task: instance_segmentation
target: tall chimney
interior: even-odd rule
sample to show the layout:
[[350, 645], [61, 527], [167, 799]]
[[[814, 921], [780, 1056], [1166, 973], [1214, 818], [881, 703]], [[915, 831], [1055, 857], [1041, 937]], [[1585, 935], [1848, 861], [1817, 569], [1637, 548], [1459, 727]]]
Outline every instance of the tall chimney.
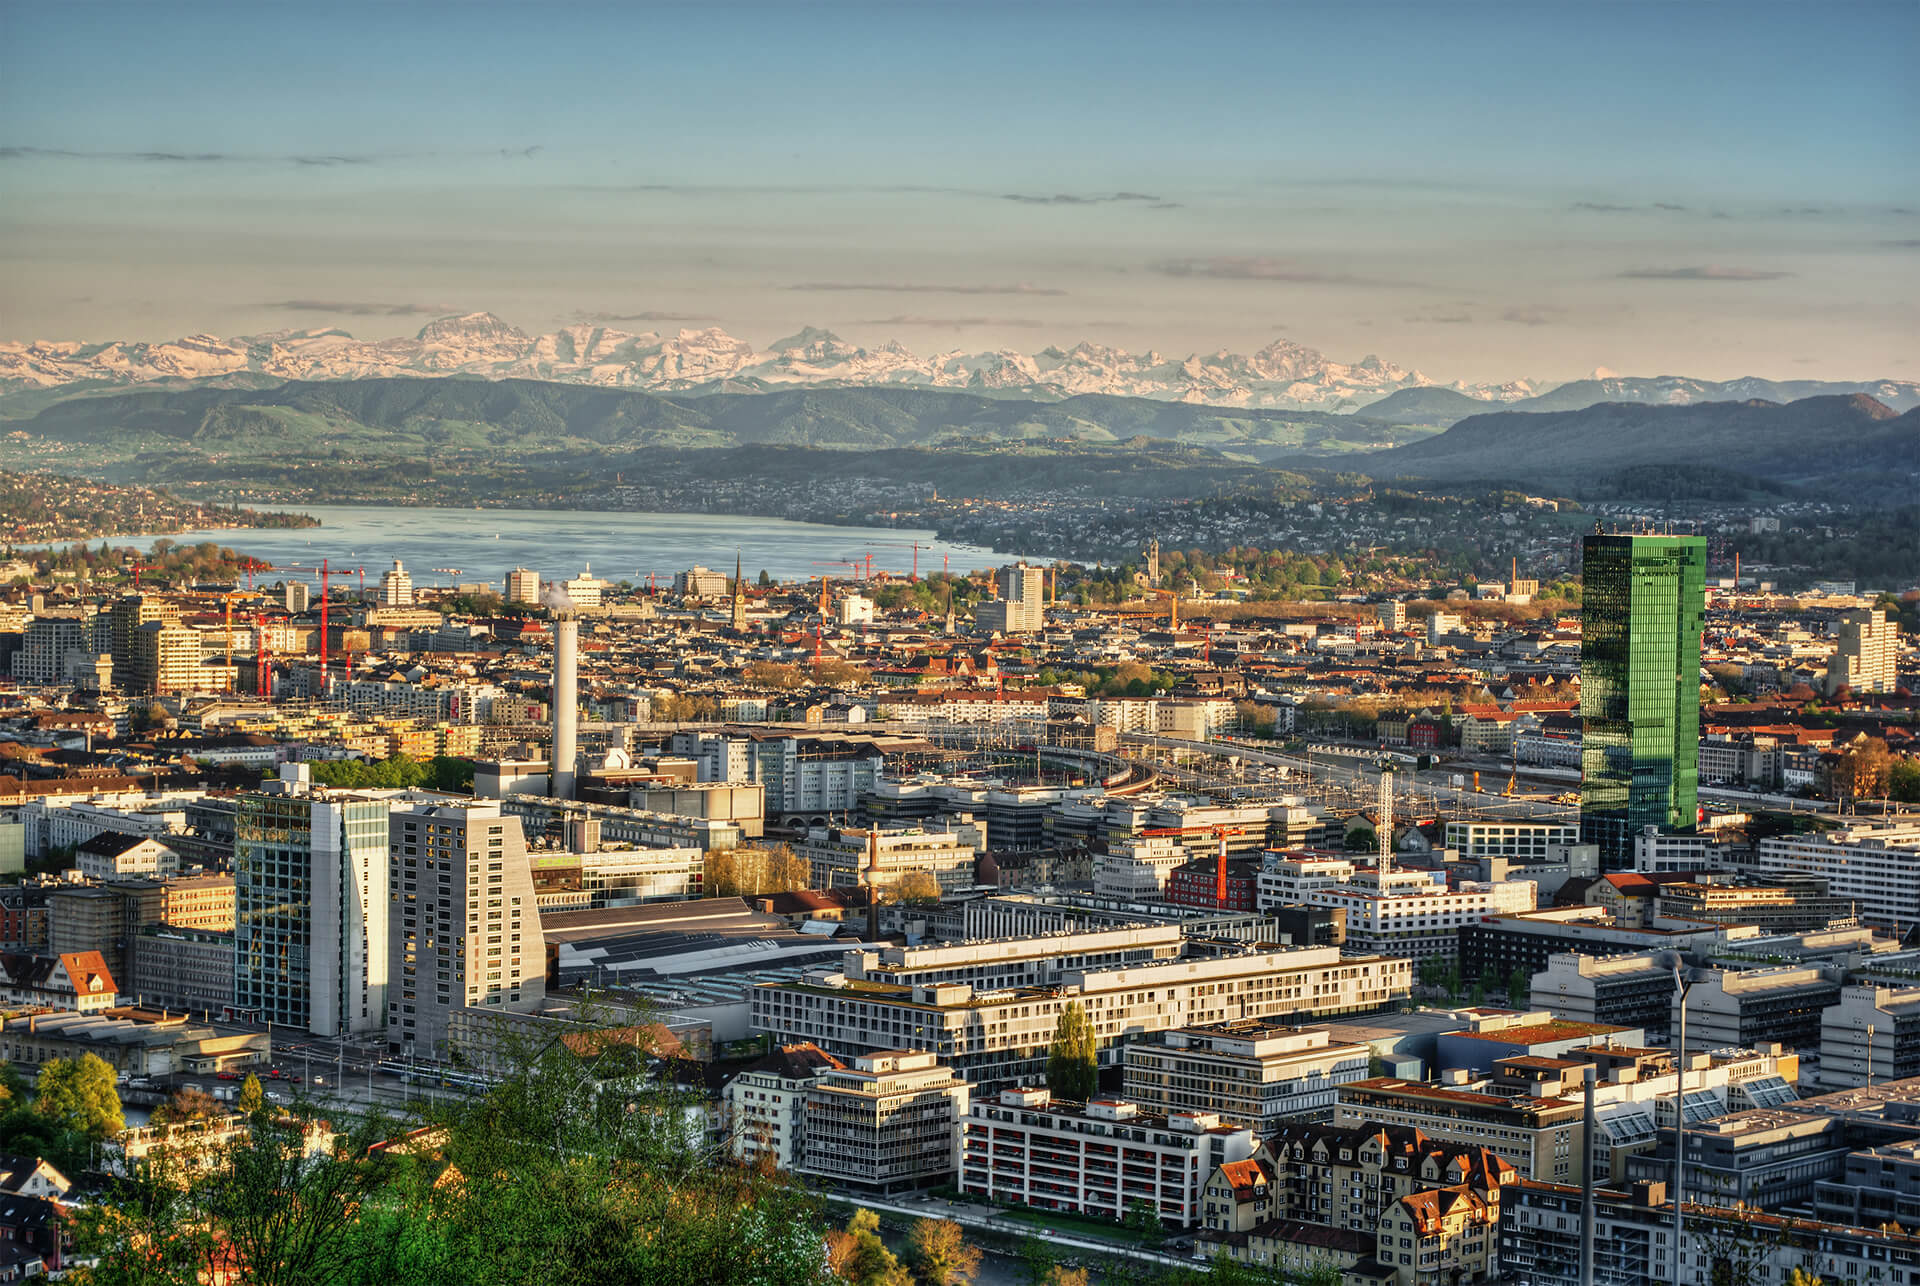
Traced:
[[577, 756], [577, 714], [578, 622], [570, 611], [554, 616], [554, 665], [552, 689], [552, 717], [553, 721], [550, 774], [550, 796], [569, 800], [574, 797]]

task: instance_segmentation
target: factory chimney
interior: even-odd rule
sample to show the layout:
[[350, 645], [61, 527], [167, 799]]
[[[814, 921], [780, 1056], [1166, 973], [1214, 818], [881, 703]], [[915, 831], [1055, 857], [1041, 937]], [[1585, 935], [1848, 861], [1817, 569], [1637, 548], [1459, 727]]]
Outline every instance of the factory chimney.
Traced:
[[577, 756], [578, 622], [569, 602], [553, 616], [554, 660], [552, 687], [552, 731], [550, 795], [556, 799], [574, 798]]

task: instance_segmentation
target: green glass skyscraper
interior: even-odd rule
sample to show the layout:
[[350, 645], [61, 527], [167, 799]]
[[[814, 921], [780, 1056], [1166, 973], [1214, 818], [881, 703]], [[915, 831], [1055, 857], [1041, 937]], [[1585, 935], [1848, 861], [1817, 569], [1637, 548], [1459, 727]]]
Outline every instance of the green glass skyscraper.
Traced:
[[1692, 831], [1697, 819], [1700, 648], [1704, 617], [1705, 541], [1698, 537], [1595, 534], [1583, 543], [1581, 683], [1582, 743], [1581, 833], [1583, 842], [1600, 845], [1602, 869], [1631, 869], [1634, 837], [1650, 826], [1667, 831]]

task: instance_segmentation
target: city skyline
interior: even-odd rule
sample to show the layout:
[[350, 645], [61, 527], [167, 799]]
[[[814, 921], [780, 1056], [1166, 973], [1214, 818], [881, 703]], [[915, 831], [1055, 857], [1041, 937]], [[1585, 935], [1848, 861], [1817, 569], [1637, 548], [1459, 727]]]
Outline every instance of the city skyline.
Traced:
[[638, 330], [720, 325], [758, 345], [813, 323], [868, 347], [894, 339], [919, 352], [1101, 343], [1171, 353], [1253, 350], [1281, 336], [1350, 362], [1370, 352], [1444, 380], [1577, 379], [1598, 366], [1642, 376], [1910, 379], [1920, 196], [1908, 166], [1920, 105], [1899, 60], [1917, 32], [1910, 7], [1862, 4], [1829, 11], [1747, 6], [1734, 25], [1718, 10], [1615, 7], [1596, 15], [1490, 6], [1439, 13], [1389, 6], [1330, 14], [1217, 6], [1180, 16], [1151, 10], [871, 9], [588, 10], [565, 29], [533, 10], [344, 9], [325, 31], [277, 9], [8, 11], [0, 224], [6, 235], [6, 338], [105, 342], [338, 325], [366, 338], [410, 333], [431, 315], [487, 309], [533, 333], [583, 319]]

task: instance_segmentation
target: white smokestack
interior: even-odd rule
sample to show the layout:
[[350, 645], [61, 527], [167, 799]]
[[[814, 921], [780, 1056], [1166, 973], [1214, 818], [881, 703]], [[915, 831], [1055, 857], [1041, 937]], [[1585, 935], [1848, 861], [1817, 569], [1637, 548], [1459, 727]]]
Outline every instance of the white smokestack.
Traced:
[[555, 798], [570, 799], [574, 798], [577, 755], [578, 620], [570, 615], [559, 615], [554, 620], [554, 661], [552, 699], [553, 724], [550, 793]]

